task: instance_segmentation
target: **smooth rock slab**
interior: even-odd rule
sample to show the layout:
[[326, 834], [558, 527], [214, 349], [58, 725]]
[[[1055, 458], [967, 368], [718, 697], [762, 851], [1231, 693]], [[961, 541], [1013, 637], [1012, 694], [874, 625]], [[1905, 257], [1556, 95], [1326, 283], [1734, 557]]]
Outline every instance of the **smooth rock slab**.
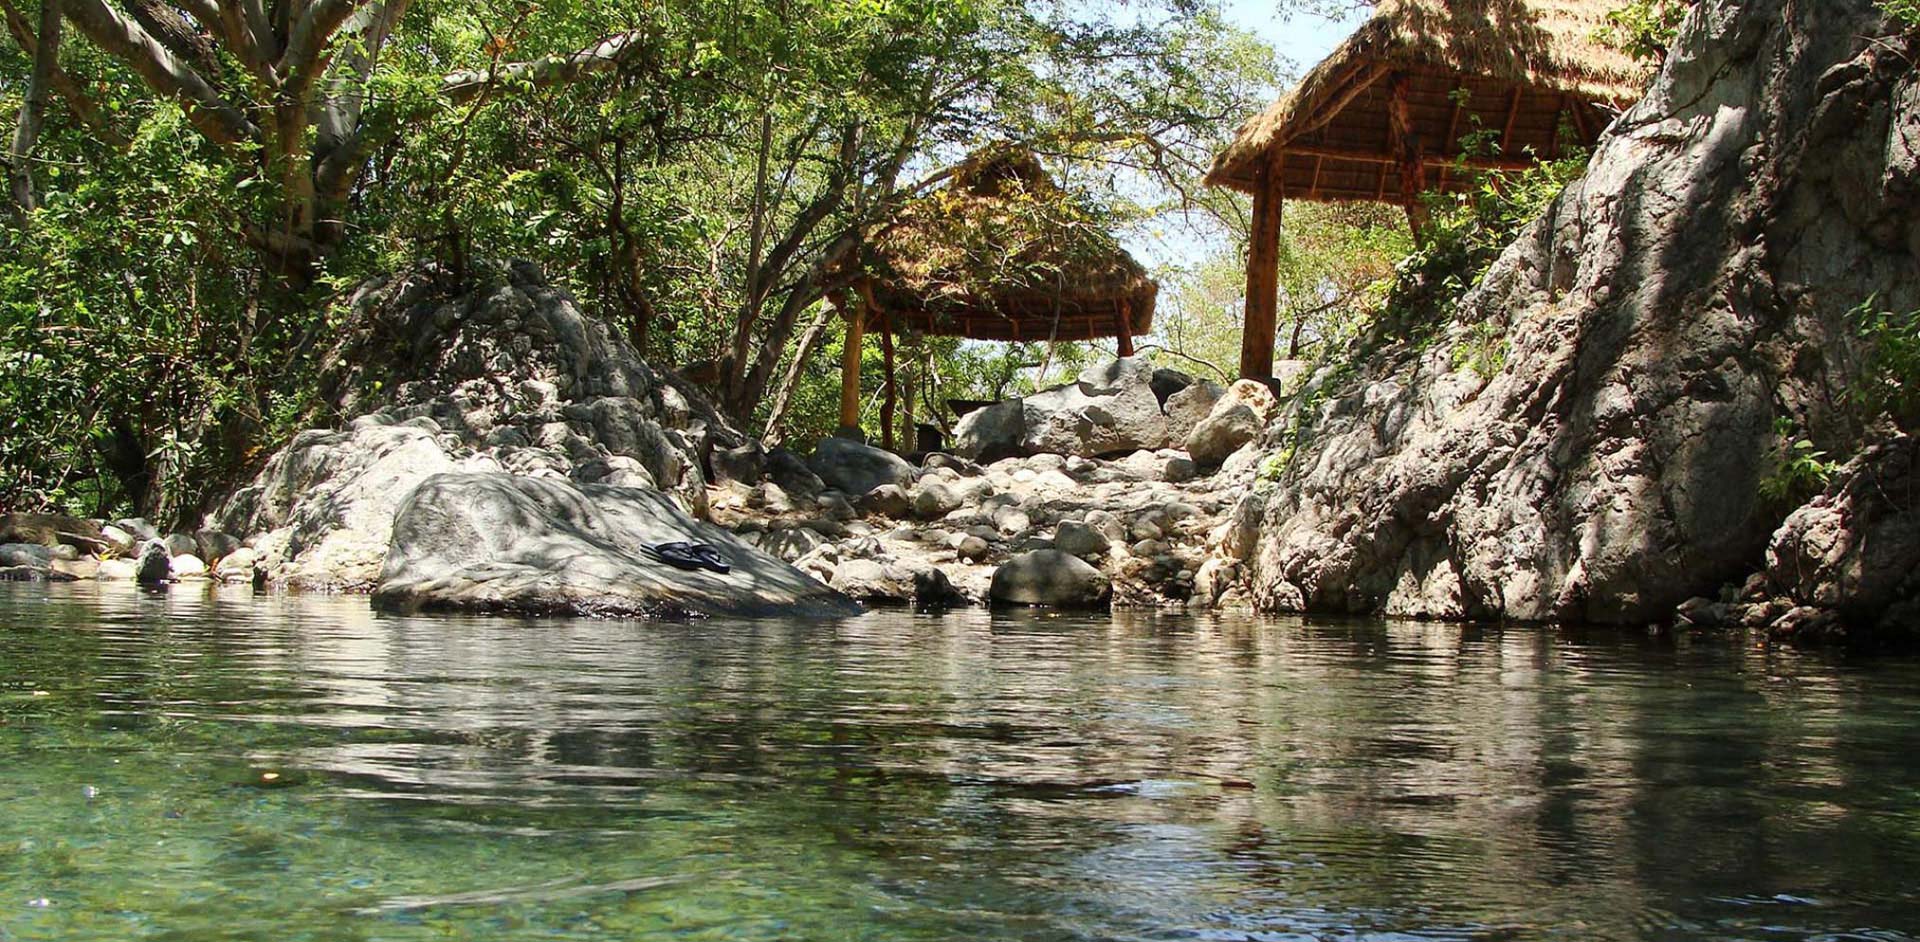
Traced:
[[[860, 605], [787, 564], [747, 544], [721, 528], [694, 520], [663, 492], [493, 473], [435, 475], [420, 484], [400, 506], [374, 605], [397, 610], [443, 609], [616, 616], [782, 615], [824, 617], [860, 614]], [[676, 540], [711, 544], [732, 564], [730, 573], [678, 569], [652, 558], [646, 547]]]

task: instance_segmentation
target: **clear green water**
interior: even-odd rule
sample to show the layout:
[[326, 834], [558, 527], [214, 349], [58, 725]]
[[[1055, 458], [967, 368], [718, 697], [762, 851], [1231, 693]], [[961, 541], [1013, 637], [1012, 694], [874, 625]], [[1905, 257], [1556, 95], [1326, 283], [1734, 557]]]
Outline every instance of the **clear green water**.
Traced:
[[877, 615], [839, 623], [640, 623], [375, 617], [359, 599], [253, 598], [250, 594], [0, 585], [0, 939], [339, 940], [494, 939], [883, 940], [948, 939], [1910, 939], [1920, 924], [1920, 664], [1848, 662], [1711, 645], [1671, 647], [1630, 637], [1436, 626], [1175, 619]]

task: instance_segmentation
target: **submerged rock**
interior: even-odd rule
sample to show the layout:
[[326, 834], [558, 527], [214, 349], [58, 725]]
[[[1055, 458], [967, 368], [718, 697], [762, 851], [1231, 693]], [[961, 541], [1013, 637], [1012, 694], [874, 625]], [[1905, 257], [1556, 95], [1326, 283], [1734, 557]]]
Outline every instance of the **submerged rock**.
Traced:
[[[858, 614], [861, 608], [847, 597], [713, 525], [692, 519], [670, 496], [651, 490], [575, 484], [563, 480], [493, 473], [435, 475], [410, 493], [392, 525], [392, 541], [373, 600], [381, 607], [400, 610], [439, 609], [617, 616], [758, 615], [825, 617]], [[727, 573], [673, 567], [650, 552], [649, 547], [680, 541], [713, 545], [731, 568]]]
[[1036, 550], [1010, 559], [993, 573], [989, 596], [996, 603], [1076, 609], [1102, 609], [1108, 606], [1111, 596], [1111, 581], [1106, 575], [1082, 559], [1057, 550]]
[[171, 563], [172, 555], [161, 540], [150, 540], [144, 544], [135, 564], [134, 580], [140, 584], [150, 586], [165, 583], [171, 578]]

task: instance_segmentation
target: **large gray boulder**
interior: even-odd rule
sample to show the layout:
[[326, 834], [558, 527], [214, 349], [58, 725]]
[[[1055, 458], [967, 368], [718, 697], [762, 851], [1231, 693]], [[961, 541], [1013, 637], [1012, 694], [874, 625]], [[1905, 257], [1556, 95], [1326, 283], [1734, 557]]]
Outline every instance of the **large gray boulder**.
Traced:
[[1018, 398], [975, 409], [961, 417], [956, 426], [953, 447], [955, 454], [978, 462], [989, 463], [1023, 455], [1026, 436], [1025, 407]]
[[1167, 434], [1166, 418], [1152, 384], [1154, 372], [1149, 363], [1141, 358], [1124, 358], [1090, 366], [1071, 384], [1034, 394], [1022, 400], [1025, 430], [1022, 445], [1027, 454], [1045, 453], [1097, 457], [1164, 447]]
[[912, 604], [922, 607], [947, 607], [967, 604], [967, 600], [939, 568], [928, 565], [911, 566], [900, 562], [857, 558], [842, 561], [834, 565], [829, 581], [833, 588], [861, 602], [880, 604]]
[[819, 442], [809, 463], [811, 470], [828, 486], [856, 498], [882, 485], [895, 485], [905, 489], [911, 486], [915, 478], [914, 468], [900, 457], [886, 450], [841, 437], [829, 437]]
[[1142, 358], [1122, 358], [1097, 364], [1084, 370], [1074, 382], [976, 410], [963, 417], [956, 430], [954, 451], [963, 457], [989, 463], [1012, 457], [1047, 453], [1091, 458], [1163, 447], [1168, 441], [1167, 420], [1156, 386], [1168, 391], [1181, 385], [1169, 371], [1156, 371]]
[[336, 345], [324, 358], [319, 392], [325, 414], [341, 416], [341, 427], [314, 428], [297, 435], [216, 505], [205, 526], [238, 537], [258, 550], [258, 569], [270, 583], [329, 590], [368, 591], [380, 576], [400, 500], [431, 475], [459, 472], [501, 472], [615, 486], [659, 488], [696, 517], [706, 516], [705, 454], [717, 454], [722, 467], [751, 462], [740, 451], [748, 445], [697, 392], [669, 372], [652, 369], [610, 326], [586, 314], [567, 294], [550, 286], [531, 265], [481, 265], [478, 287], [461, 295], [446, 292], [438, 272], [428, 266], [366, 283], [348, 299]]
[[1226, 387], [1210, 381], [1195, 382], [1172, 394], [1165, 403], [1169, 438], [1173, 443], [1185, 443], [1195, 427], [1209, 416], [1214, 406], [1226, 394]]
[[1783, 421], [1836, 456], [1855, 450], [1860, 422], [1841, 391], [1859, 388], [1858, 365], [1866, 361], [1846, 313], [1871, 297], [1886, 311], [1920, 310], [1920, 107], [1906, 40], [1874, 0], [1705, 0], [1695, 5], [1653, 87], [1603, 135], [1584, 177], [1569, 185], [1466, 294], [1410, 316], [1425, 327], [1417, 341], [1369, 340], [1345, 367], [1316, 373], [1295, 401], [1305, 415], [1278, 481], [1254, 489], [1239, 509], [1228, 547], [1248, 568], [1251, 598], [1260, 608], [1455, 618], [1585, 621], [1638, 625], [1665, 620], [1684, 599], [1714, 595], [1758, 566], [1787, 509], [1765, 498], [1760, 486], [1777, 468]]
[[[860, 613], [857, 603], [714, 525], [695, 520], [669, 496], [653, 490], [576, 484], [558, 479], [484, 473], [436, 475], [409, 494], [393, 523], [391, 544], [373, 601], [381, 607], [406, 611], [428, 609], [622, 616], [763, 615], [826, 617]], [[712, 544], [732, 566], [729, 573], [678, 569], [649, 554], [651, 546], [678, 541]]]
[[1227, 408], [1215, 412], [1193, 429], [1186, 442], [1187, 451], [1195, 465], [1201, 468], [1217, 467], [1236, 451], [1255, 441], [1265, 427], [1251, 406], [1232, 402]]
[[1079, 609], [1105, 609], [1111, 601], [1111, 582], [1102, 572], [1079, 558], [1057, 550], [1035, 550], [1012, 558], [994, 571], [988, 595], [992, 601], [1001, 604]]
[[302, 433], [269, 460], [251, 483], [231, 496], [219, 517], [222, 530], [252, 534], [262, 568], [271, 582], [315, 590], [368, 591], [377, 583], [391, 542], [393, 521], [405, 497], [429, 477], [449, 472], [501, 471], [500, 463], [484, 456], [453, 457], [435, 435], [421, 428], [361, 421], [341, 431], [313, 430]]

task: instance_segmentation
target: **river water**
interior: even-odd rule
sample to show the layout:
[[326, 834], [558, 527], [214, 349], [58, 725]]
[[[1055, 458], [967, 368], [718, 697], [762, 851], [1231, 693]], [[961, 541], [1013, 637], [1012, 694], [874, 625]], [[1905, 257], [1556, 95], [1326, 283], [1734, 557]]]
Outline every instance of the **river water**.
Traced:
[[0, 586], [0, 939], [337, 940], [494, 939], [858, 940], [1299, 939], [1910, 939], [1920, 922], [1920, 665], [1529, 629], [1292, 620], [881, 614], [840, 622], [634, 622], [374, 616], [360, 599], [254, 596], [245, 590]]

